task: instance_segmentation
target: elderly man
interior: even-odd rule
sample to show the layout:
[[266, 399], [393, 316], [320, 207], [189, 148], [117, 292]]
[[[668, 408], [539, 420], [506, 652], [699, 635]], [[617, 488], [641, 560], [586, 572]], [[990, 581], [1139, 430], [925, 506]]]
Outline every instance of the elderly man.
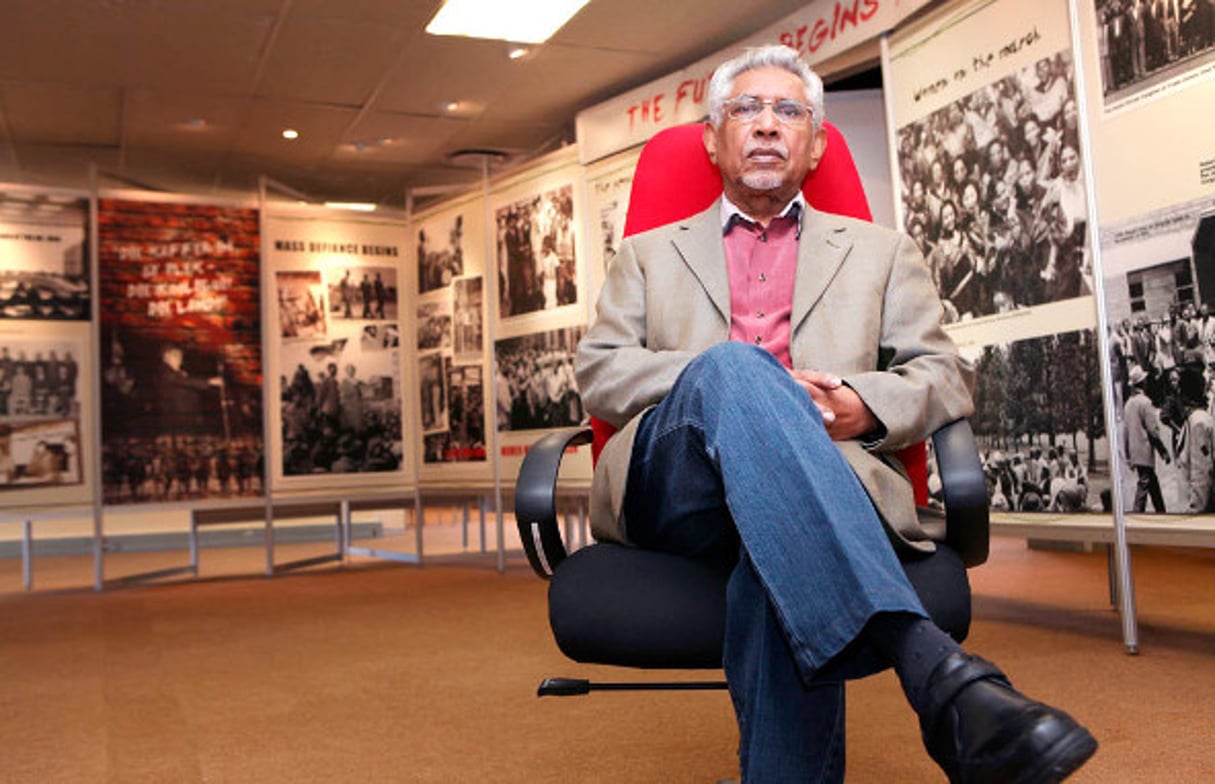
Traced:
[[799, 185], [824, 153], [822, 83], [791, 49], [763, 46], [722, 65], [711, 80], [704, 144], [723, 177], [723, 199], [693, 218], [627, 239], [613, 261], [599, 301], [597, 318], [578, 349], [577, 376], [587, 410], [621, 429], [606, 445], [596, 469], [591, 519], [597, 536], [700, 558], [731, 568], [724, 664], [740, 729], [740, 765], [747, 782], [841, 781], [843, 774], [843, 681], [892, 664], [920, 721], [928, 750], [954, 782], [1054, 782], [1076, 769], [1097, 748], [1092, 736], [1067, 715], [1017, 694], [997, 667], [966, 653], [928, 619], [895, 553], [934, 548], [916, 520], [911, 485], [889, 454], [970, 413], [970, 371], [940, 327], [941, 306], [920, 255], [909, 238], [871, 225], [817, 212], [805, 204]]

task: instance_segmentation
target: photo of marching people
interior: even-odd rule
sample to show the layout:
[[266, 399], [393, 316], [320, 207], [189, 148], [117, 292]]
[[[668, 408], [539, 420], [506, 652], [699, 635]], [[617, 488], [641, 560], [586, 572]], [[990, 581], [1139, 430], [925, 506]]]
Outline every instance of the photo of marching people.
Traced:
[[183, 333], [175, 340], [148, 340], [148, 336], [128, 337], [113, 328], [103, 328], [102, 353], [102, 418], [103, 422], [102, 473], [105, 503], [114, 504], [257, 495], [264, 493], [264, 457], [261, 436], [261, 388], [235, 369], [248, 363], [243, 346], [233, 344], [216, 353], [200, 348]]
[[80, 371], [78, 359], [84, 347], [72, 341], [54, 340], [27, 341], [0, 337], [0, 490], [45, 485], [78, 484], [82, 482], [79, 449], [81, 403], [78, 386]]
[[541, 311], [575, 303], [577, 299], [572, 185], [523, 199], [496, 211], [498, 273], [499, 277], [500, 313], [505, 317]]
[[450, 349], [452, 344], [452, 301], [445, 297], [443, 299], [417, 304], [417, 346], [420, 351], [441, 348]]
[[448, 430], [447, 415], [447, 378], [444, 367], [444, 357], [437, 353], [419, 355], [419, 389], [422, 431], [427, 434]]
[[460, 366], [452, 364], [452, 357], [443, 357], [443, 364], [446, 370], [448, 397], [448, 417], [449, 427], [446, 431], [428, 434], [424, 438], [424, 462], [429, 463], [458, 462], [484, 462], [487, 458], [485, 431], [485, 411], [483, 377], [483, 368], [479, 365]]
[[45, 320], [88, 320], [91, 316], [91, 287], [88, 262], [87, 228], [89, 220], [87, 201], [72, 198], [60, 199], [0, 192], [0, 319]]
[[454, 354], [457, 361], [481, 360], [483, 350], [483, 279], [479, 277], [458, 279], [453, 286], [454, 308]]
[[573, 372], [574, 354], [585, 329], [580, 325], [555, 330], [499, 340], [495, 345], [497, 412], [497, 425], [499, 432], [565, 427], [582, 423], [584, 413]]
[[1094, 0], [1103, 93], [1107, 101], [1118, 99], [1205, 64], [1215, 58], [1215, 2], [1211, 0]]
[[417, 257], [419, 290], [420, 294], [448, 286], [456, 278], [464, 274], [463, 246], [463, 215], [457, 215], [448, 223], [431, 224], [420, 229], [418, 233]]
[[402, 463], [403, 437], [399, 375], [397, 371], [398, 351], [394, 349], [363, 350], [348, 340], [317, 344], [295, 343], [284, 345], [281, 352], [283, 373], [280, 377], [284, 476], [320, 474], [385, 472], [398, 470]]
[[[978, 443], [993, 512], [1084, 513], [1110, 511], [1109, 446], [1105, 431], [1098, 348], [1093, 330], [1082, 330], [972, 349], [968, 352], [976, 370], [975, 413], [970, 419]], [[930, 492], [940, 494], [939, 477], [930, 476]]]
[[325, 305], [325, 291], [319, 270], [304, 271], [279, 271], [275, 273], [281, 338], [317, 338], [326, 336]]
[[1086, 239], [1087, 203], [1082, 171], [1073, 62], [1070, 51], [1062, 51], [982, 88], [898, 130], [900, 183], [904, 228], [922, 251], [943, 300], [948, 322], [957, 322], [1092, 294], [1092, 274]]
[[396, 272], [394, 267], [330, 267], [326, 273], [328, 288], [330, 318], [336, 319], [352, 319], [397, 321], [398, 317], [398, 306]]

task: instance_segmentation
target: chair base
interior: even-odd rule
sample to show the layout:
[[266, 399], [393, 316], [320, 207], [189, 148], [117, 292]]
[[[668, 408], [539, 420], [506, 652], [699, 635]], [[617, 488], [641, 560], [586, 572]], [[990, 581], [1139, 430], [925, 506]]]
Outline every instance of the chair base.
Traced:
[[725, 681], [687, 681], [665, 682], [595, 682], [585, 679], [563, 678], [545, 678], [539, 686], [537, 696], [582, 696], [594, 691], [658, 691], [681, 690], [720, 690], [728, 688]]

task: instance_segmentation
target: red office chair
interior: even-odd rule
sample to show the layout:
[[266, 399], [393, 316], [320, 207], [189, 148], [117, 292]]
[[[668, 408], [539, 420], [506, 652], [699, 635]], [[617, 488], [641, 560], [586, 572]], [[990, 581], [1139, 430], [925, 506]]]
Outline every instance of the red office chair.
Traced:
[[[560, 461], [568, 446], [591, 443], [594, 459], [613, 431], [610, 425], [593, 419], [590, 427], [548, 434], [530, 449], [518, 476], [515, 505], [518, 529], [530, 563], [539, 576], [551, 580], [549, 592], [550, 625], [561, 651], [578, 662], [649, 668], [720, 669], [725, 613], [725, 587], [729, 574], [684, 557], [606, 543], [595, 544], [568, 555], [557, 524], [555, 490]], [[986, 486], [969, 424], [964, 419], [942, 428], [933, 438], [946, 506], [938, 551], [928, 557], [907, 557], [902, 564], [934, 622], [960, 641], [966, 637], [970, 621], [970, 588], [965, 569], [987, 560], [989, 532]], [[709, 206], [721, 192], [721, 177], [702, 146], [702, 124], [691, 124], [661, 131], [645, 145], [635, 170], [624, 234], [628, 236], [696, 214]], [[827, 123], [828, 145], [823, 159], [802, 185], [808, 203], [817, 209], [870, 220], [871, 215], [853, 159], [840, 132]], [[721, 688], [721, 682], [684, 682], [663, 684], [595, 683], [573, 679], [546, 679], [540, 686], [540, 696], [582, 694], [594, 689]], [[913, 478], [917, 504], [927, 504], [926, 448], [919, 444], [898, 454]]]

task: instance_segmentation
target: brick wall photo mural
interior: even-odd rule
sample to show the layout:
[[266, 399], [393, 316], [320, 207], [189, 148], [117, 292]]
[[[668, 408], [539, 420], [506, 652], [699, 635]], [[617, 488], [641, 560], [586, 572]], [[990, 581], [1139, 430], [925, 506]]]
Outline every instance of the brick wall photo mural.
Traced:
[[259, 275], [259, 219], [255, 208], [102, 199], [99, 204], [102, 410], [102, 477], [105, 504], [189, 501], [262, 494], [264, 471]]

